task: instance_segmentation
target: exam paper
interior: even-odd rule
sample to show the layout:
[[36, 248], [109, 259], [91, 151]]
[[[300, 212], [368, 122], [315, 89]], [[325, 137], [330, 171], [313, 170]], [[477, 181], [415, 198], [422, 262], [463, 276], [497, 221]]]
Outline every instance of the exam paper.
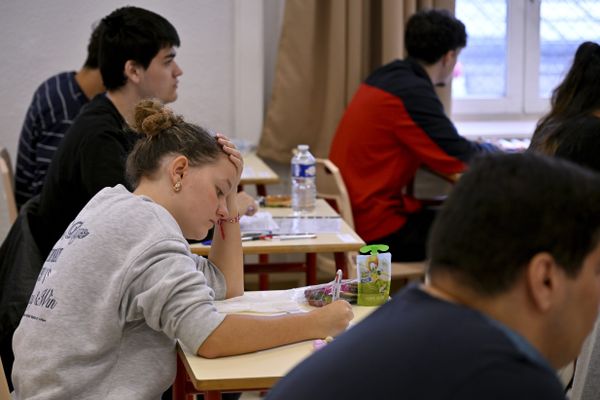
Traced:
[[293, 233], [301, 233], [305, 232], [316, 233], [336, 233], [340, 231], [341, 217], [313, 217], [309, 216], [307, 217], [273, 217], [274, 221], [279, 227], [278, 233], [284, 234]]
[[340, 233], [341, 217], [336, 217], [330, 216], [326, 217], [316, 216], [298, 216], [274, 217], [268, 212], [260, 211], [252, 216], [242, 216], [240, 219], [240, 227], [242, 232], [260, 232], [269, 231], [280, 234], [317, 233]]
[[285, 290], [254, 291], [246, 292], [241, 296], [225, 300], [214, 302], [218, 312], [225, 313], [253, 313], [264, 314], [293, 313], [304, 312], [308, 311], [307, 304], [304, 298], [304, 287]]
[[245, 216], [240, 217], [240, 226], [241, 232], [254, 232], [275, 231], [279, 229], [278, 224], [274, 220], [272, 216], [269, 212], [260, 211], [252, 216]]

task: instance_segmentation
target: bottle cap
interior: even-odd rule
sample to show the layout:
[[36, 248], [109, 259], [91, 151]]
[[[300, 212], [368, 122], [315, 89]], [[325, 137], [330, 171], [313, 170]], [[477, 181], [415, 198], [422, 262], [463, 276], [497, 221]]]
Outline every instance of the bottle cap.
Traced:
[[305, 151], [309, 149], [309, 146], [305, 144], [299, 144], [301, 145], [297, 145], [299, 146], [297, 147], [299, 151]]
[[389, 246], [384, 244], [375, 244], [371, 245], [366, 245], [360, 248], [359, 250], [361, 253], [365, 253], [370, 252], [371, 255], [377, 255], [379, 250], [380, 251], [387, 251], [389, 248]]

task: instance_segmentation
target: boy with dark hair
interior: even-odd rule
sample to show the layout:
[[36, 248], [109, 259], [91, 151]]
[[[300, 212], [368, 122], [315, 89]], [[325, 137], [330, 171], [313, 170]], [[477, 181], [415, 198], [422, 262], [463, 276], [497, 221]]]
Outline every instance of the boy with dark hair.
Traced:
[[86, 60], [82, 68], [78, 71], [63, 72], [49, 78], [40, 85], [35, 92], [31, 103], [27, 111], [20, 136], [16, 163], [15, 182], [15, 195], [17, 204], [19, 208], [28, 200], [41, 192], [43, 183], [52, 158], [64, 136], [83, 106], [99, 93], [103, 92], [104, 88], [98, 65], [98, 50], [102, 24], [98, 24], [94, 29], [88, 43]]
[[416, 13], [407, 22], [404, 41], [409, 56], [403, 60], [396, 60], [375, 70], [358, 89], [339, 124], [332, 143], [329, 157], [339, 168], [346, 184], [351, 201], [357, 233], [367, 242], [389, 244], [394, 261], [419, 261], [425, 259], [425, 244], [429, 228], [435, 215], [433, 210], [424, 207], [417, 199], [406, 193], [405, 189], [414, 178], [419, 167], [424, 166], [443, 175], [452, 175], [462, 172], [475, 154], [496, 150], [492, 146], [473, 143], [460, 136], [445, 112], [433, 86], [443, 86], [449, 80], [461, 49], [466, 46], [466, 34], [464, 25], [445, 10], [430, 10]]
[[406, 25], [405, 32], [405, 44], [406, 50], [410, 57], [428, 65], [434, 64], [438, 61], [450, 51], [454, 51], [459, 52], [462, 48], [466, 47], [467, 41], [467, 36], [464, 24], [459, 20], [453, 17], [446, 10], [431, 10], [418, 12], [409, 19]]
[[66, 135], [51, 164], [41, 195], [38, 222], [33, 229], [34, 236], [43, 257], [49, 254], [52, 247], [83, 206], [101, 189], [125, 182], [125, 160], [138, 136], [125, 129], [133, 119], [134, 106], [141, 99], [151, 97], [157, 98], [165, 103], [176, 101], [178, 77], [183, 73], [175, 61], [175, 48], [181, 44], [176, 30], [165, 18], [150, 11], [136, 7], [123, 7], [113, 12], [102, 20], [104, 28], [99, 47], [99, 66], [107, 92], [96, 97], [84, 108]]
[[[392, 398], [423, 399], [547, 399], [565, 399], [555, 370], [576, 357], [597, 316], [600, 297], [600, 177], [569, 162], [531, 154], [508, 154], [477, 159], [460, 180], [441, 210], [432, 228], [428, 247], [430, 259], [429, 282], [420, 286], [411, 285], [370, 316], [305, 361], [275, 386], [268, 399]], [[350, 374], [358, 378], [354, 384], [348, 384]]]

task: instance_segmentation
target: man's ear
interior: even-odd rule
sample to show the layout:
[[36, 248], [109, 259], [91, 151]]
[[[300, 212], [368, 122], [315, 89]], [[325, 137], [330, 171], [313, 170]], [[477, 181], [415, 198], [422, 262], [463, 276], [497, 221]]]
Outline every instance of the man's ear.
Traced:
[[442, 57], [442, 65], [445, 66], [449, 64], [449, 63], [453, 63], [457, 56], [457, 54], [456, 50], [449, 50], [449, 51], [445, 53]]
[[172, 185], [182, 180], [184, 176], [188, 173], [189, 163], [188, 158], [182, 155], [179, 155], [172, 160], [169, 164], [169, 173]]
[[140, 76], [143, 69], [138, 63], [132, 60], [127, 60], [124, 67], [124, 73], [127, 78], [136, 84], [140, 82], [141, 76]]
[[564, 277], [564, 272], [557, 264], [553, 256], [546, 252], [542, 252], [535, 255], [529, 262], [524, 273], [529, 294], [534, 306], [539, 310], [543, 312], [551, 308], [561, 291]]

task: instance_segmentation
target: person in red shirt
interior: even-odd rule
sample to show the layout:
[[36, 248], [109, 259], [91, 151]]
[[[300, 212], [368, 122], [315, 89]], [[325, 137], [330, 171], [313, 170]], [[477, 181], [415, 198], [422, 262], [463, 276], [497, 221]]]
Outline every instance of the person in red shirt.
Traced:
[[375, 70], [358, 89], [341, 120], [332, 143], [329, 158], [339, 167], [350, 196], [357, 233], [367, 242], [388, 244], [394, 261], [418, 261], [426, 258], [425, 245], [429, 228], [435, 216], [435, 211], [422, 205], [418, 200], [403, 191], [422, 165], [443, 175], [462, 173], [474, 155], [497, 150], [493, 145], [471, 142], [460, 136], [445, 112], [433, 86], [443, 86], [450, 79], [460, 51], [465, 47], [467, 37], [464, 24], [444, 10], [429, 10], [416, 13], [408, 20], [405, 32], [405, 43], [408, 56], [405, 60], [396, 60]]

